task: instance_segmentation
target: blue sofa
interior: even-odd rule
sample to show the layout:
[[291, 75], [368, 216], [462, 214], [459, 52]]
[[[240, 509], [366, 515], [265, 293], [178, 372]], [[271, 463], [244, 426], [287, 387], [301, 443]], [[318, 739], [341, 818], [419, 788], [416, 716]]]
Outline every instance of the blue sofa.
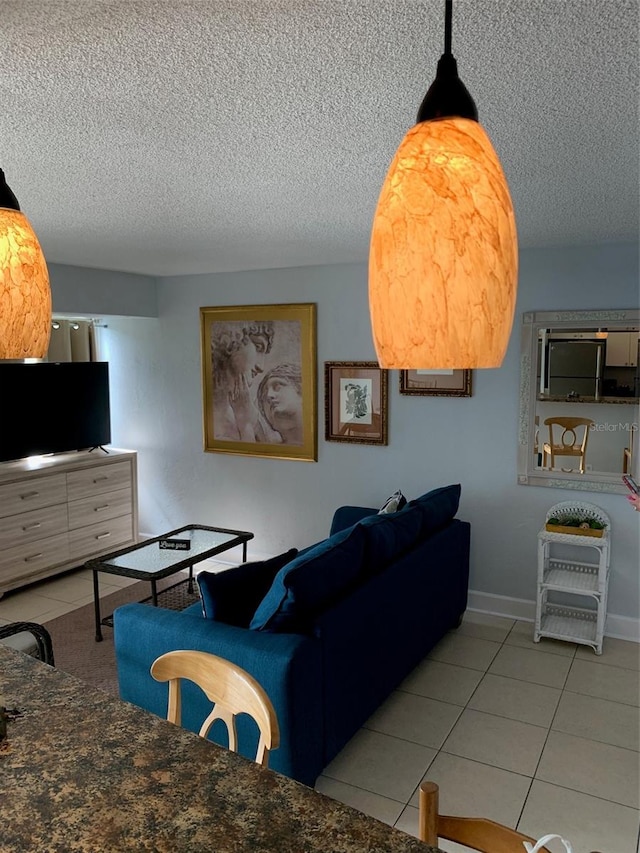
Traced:
[[[372, 508], [342, 507], [335, 512], [329, 538], [302, 552], [283, 555], [279, 561], [238, 566], [200, 583], [204, 610], [199, 603], [179, 612], [138, 604], [121, 606], [114, 613], [114, 639], [121, 697], [160, 716], [166, 716], [168, 686], [153, 681], [148, 670], [157, 656], [177, 648], [202, 650], [227, 658], [248, 671], [263, 685], [275, 708], [281, 729], [281, 745], [270, 757], [270, 767], [309, 786], [382, 702], [450, 629], [457, 626], [467, 604], [470, 525], [455, 518], [461, 489], [456, 485], [434, 490], [409, 503], [401, 511], [382, 515]], [[183, 725], [196, 732], [210, 705], [198, 688], [186, 682], [183, 688]], [[251, 718], [242, 717], [238, 726], [240, 753], [253, 757], [258, 733]], [[210, 739], [226, 744], [226, 732], [213, 726]]]

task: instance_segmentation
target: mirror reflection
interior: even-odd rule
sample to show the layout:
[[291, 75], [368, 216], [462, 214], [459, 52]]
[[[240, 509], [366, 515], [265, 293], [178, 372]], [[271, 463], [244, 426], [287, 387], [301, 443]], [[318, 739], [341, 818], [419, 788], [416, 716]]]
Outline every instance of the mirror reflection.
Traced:
[[606, 485], [619, 485], [621, 474], [632, 472], [637, 452], [638, 406], [640, 400], [639, 333], [638, 311], [602, 312], [541, 312], [525, 315], [523, 325], [519, 482], [563, 486], [566, 479], [584, 482], [584, 487], [610, 490]]

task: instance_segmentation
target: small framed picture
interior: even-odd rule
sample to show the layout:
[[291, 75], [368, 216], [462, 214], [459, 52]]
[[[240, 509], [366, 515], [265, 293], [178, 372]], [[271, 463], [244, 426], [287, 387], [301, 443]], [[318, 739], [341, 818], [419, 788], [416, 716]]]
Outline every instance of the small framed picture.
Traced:
[[325, 362], [325, 437], [327, 441], [333, 441], [380, 445], [387, 445], [387, 420], [388, 371], [381, 369], [376, 362]]
[[400, 393], [404, 395], [443, 396], [472, 397], [472, 369], [452, 369], [434, 370], [406, 369], [400, 371]]

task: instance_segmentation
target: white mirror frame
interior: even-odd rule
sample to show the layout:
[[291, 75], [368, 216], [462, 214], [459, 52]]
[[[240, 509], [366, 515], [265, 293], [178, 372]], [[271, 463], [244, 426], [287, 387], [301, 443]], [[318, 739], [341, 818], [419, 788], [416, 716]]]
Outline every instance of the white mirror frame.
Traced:
[[638, 327], [640, 320], [640, 309], [622, 309], [602, 311], [569, 311], [525, 312], [522, 318], [521, 349], [521, 374], [518, 445], [518, 484], [531, 485], [595, 492], [628, 493], [618, 473], [588, 472], [584, 475], [570, 472], [545, 471], [534, 466], [535, 416], [537, 393], [536, 386], [539, 330], [546, 328], [569, 330], [592, 326], [596, 328], [604, 326], [609, 330], [624, 330]]

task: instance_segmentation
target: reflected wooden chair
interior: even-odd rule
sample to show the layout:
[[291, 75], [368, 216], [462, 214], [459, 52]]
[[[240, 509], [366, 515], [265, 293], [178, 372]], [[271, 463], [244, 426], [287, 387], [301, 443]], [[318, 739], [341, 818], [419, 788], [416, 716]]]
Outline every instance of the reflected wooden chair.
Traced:
[[[452, 841], [482, 853], [524, 853], [523, 841], [535, 844], [535, 839], [503, 825], [487, 819], [476, 817], [472, 818], [440, 815], [439, 810], [439, 786], [435, 783], [426, 781], [421, 783], [419, 794], [419, 839], [437, 848], [439, 838]], [[550, 853], [547, 847], [542, 847], [540, 853]]]
[[[551, 417], [545, 419], [544, 424], [548, 426], [549, 434], [549, 440], [543, 444], [543, 466], [551, 470], [555, 470], [556, 457], [572, 457], [579, 460], [579, 472], [584, 474], [586, 466], [586, 454], [590, 428], [594, 421], [588, 418], [572, 417]], [[561, 469], [566, 472], [574, 469]]]
[[219, 719], [225, 723], [228, 731], [230, 750], [237, 751], [237, 735], [235, 719], [239, 713], [249, 714], [257, 724], [260, 734], [255, 761], [266, 767], [268, 763], [269, 752], [279, 746], [279, 728], [276, 713], [268, 696], [260, 684], [247, 672], [229, 661], [209, 653], [190, 650], [175, 650], [162, 655], [153, 662], [150, 672], [157, 681], [169, 683], [168, 709], [167, 720], [179, 726], [181, 721], [181, 699], [180, 680], [187, 679], [198, 685], [215, 706], [200, 727], [199, 735], [203, 738], [207, 736], [214, 722]]

